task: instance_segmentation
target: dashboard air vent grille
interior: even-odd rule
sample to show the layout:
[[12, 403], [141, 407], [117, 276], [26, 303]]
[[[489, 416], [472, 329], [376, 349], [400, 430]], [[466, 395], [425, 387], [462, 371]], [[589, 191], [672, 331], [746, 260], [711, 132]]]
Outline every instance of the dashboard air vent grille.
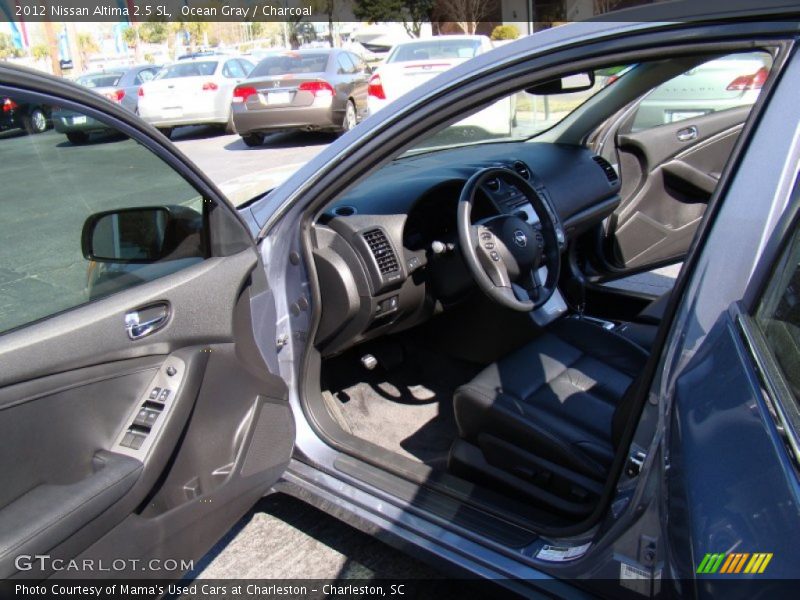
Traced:
[[380, 272], [385, 275], [397, 272], [399, 269], [399, 264], [394, 252], [386, 237], [385, 233], [379, 229], [375, 229], [364, 233], [363, 236], [376, 260]]
[[530, 179], [530, 171], [526, 164], [521, 161], [517, 161], [513, 163], [513, 167], [517, 174], [518, 174], [525, 179], [528, 180]]
[[616, 172], [612, 165], [604, 158], [600, 156], [594, 156], [593, 159], [603, 170], [608, 181], [613, 184], [619, 180], [619, 177]]

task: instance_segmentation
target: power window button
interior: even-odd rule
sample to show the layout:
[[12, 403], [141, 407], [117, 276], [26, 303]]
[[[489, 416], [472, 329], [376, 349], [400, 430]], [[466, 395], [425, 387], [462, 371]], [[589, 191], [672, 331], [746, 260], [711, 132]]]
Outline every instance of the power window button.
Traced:
[[161, 388], [159, 387], [154, 387], [150, 393], [149, 398], [150, 400], [154, 400], [158, 399], [159, 395], [161, 392]]
[[171, 392], [171, 390], [166, 388], [164, 388], [160, 393], [158, 397], [158, 401], [162, 403], [166, 402]]

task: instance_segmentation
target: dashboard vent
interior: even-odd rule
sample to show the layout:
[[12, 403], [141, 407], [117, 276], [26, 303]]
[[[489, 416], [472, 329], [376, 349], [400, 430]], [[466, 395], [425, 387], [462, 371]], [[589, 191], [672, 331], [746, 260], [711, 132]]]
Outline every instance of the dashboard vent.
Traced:
[[608, 181], [613, 184], [618, 183], [619, 177], [616, 172], [612, 165], [604, 158], [600, 156], [594, 156], [593, 159], [603, 170]]
[[530, 171], [526, 164], [521, 161], [517, 161], [513, 163], [513, 168], [516, 172], [518, 174], [526, 180], [530, 180]]
[[384, 275], [390, 274], [399, 271], [399, 264], [392, 248], [388, 241], [384, 232], [378, 228], [364, 233], [363, 236], [376, 260], [380, 273]]

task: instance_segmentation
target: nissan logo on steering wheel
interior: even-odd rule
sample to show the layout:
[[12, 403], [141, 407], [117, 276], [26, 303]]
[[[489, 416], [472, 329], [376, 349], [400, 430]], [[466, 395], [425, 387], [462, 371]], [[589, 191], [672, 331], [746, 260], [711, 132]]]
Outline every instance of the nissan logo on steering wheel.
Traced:
[[527, 238], [525, 234], [522, 230], [518, 229], [513, 232], [513, 239], [516, 245], [523, 248], [527, 245]]

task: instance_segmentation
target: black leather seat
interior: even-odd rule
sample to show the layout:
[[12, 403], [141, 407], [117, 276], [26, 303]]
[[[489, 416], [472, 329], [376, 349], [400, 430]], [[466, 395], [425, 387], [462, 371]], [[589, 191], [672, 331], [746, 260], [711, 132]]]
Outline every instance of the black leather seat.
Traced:
[[[529, 472], [531, 479], [546, 463], [597, 481], [604, 481], [629, 412], [632, 396], [626, 393], [643, 368], [648, 355], [644, 350], [621, 336], [586, 321], [571, 318], [555, 323], [541, 336], [481, 372], [469, 383], [459, 388], [454, 395], [454, 411], [461, 441], [477, 447], [488, 464], [516, 474]], [[526, 467], [526, 456], [532, 457], [530, 469]]]

